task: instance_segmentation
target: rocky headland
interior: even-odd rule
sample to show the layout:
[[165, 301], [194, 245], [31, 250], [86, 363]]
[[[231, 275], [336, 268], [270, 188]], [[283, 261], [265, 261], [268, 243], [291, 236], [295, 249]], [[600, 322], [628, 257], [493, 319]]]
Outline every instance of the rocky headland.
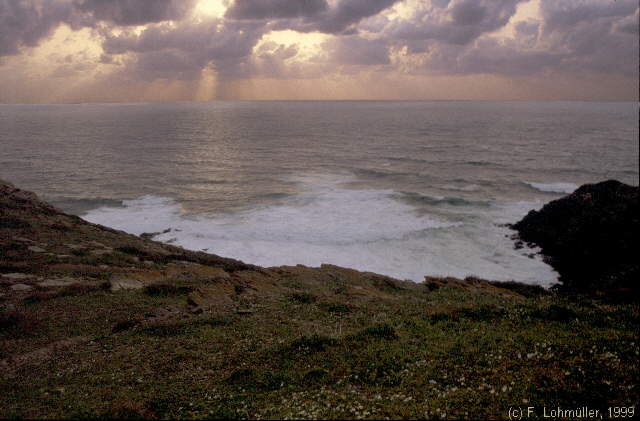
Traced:
[[532, 211], [513, 226], [522, 240], [540, 246], [547, 262], [560, 274], [560, 291], [599, 294], [637, 299], [640, 289], [640, 273], [638, 259], [638, 251], [640, 244], [640, 222], [639, 189], [610, 179], [601, 183], [584, 185], [568, 196], [548, 203], [540, 211]]
[[[79, 217], [68, 215], [9, 183], [0, 180], [0, 418], [83, 418], [92, 417], [141, 418], [505, 418], [513, 405], [577, 407], [630, 406], [638, 401], [638, 303], [613, 303], [588, 294], [577, 297], [522, 284], [491, 282], [475, 278], [462, 279], [429, 277], [419, 284], [330, 265], [263, 268], [207, 253], [189, 251], [86, 222]], [[636, 202], [607, 205], [602, 230], [630, 226], [617, 218], [637, 213], [637, 191], [609, 183], [605, 193], [598, 187], [584, 186], [571, 196], [570, 205], [552, 203], [515, 225], [523, 240], [538, 243], [568, 287], [592, 285], [615, 278], [605, 287], [635, 288], [628, 274], [638, 273], [623, 252], [612, 253], [621, 258], [606, 265], [592, 264], [594, 250], [576, 256], [566, 251], [585, 243], [585, 229], [604, 219], [595, 211], [612, 197]], [[637, 242], [637, 215], [634, 231], [620, 239], [598, 234], [599, 241], [606, 241], [605, 252]], [[567, 259], [589, 260], [587, 270], [571, 270]], [[559, 216], [573, 217], [581, 208], [587, 215], [568, 223]], [[562, 247], [552, 245], [554, 236], [562, 240]]]

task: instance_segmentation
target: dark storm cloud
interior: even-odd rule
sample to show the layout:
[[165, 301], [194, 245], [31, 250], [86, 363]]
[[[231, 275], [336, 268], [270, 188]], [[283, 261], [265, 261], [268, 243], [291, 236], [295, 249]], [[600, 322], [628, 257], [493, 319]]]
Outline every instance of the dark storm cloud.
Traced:
[[171, 20], [180, 20], [192, 9], [197, 0], [75, 0], [74, 2], [76, 9], [82, 12], [90, 14], [95, 20], [102, 21], [111, 22], [117, 25], [125, 26], [132, 25], [141, 25], [149, 23]]
[[292, 29], [306, 32], [319, 31], [339, 35], [323, 44], [325, 61], [335, 65], [390, 66], [389, 48], [406, 48], [407, 54], [426, 53], [423, 71], [444, 74], [500, 74], [510, 76], [528, 76], [553, 71], [576, 72], [609, 72], [633, 76], [637, 74], [638, 62], [637, 18], [638, 7], [633, 0], [621, 0], [610, 4], [595, 0], [563, 1], [541, 0], [542, 21], [521, 21], [514, 26], [516, 35], [513, 39], [501, 40], [483, 36], [505, 26], [523, 0], [434, 0], [416, 11], [410, 19], [390, 21], [382, 16], [368, 27], [378, 28], [373, 39], [353, 35], [360, 20], [374, 16], [394, 4], [395, 0], [342, 0], [329, 9], [325, 1], [305, 2], [286, 0], [255, 2], [237, 0], [227, 12], [228, 19], [175, 26], [151, 25], [139, 35], [108, 36], [103, 45], [107, 54], [135, 53], [124, 69], [139, 78], [196, 78], [204, 67], [213, 65], [225, 77], [239, 78], [267, 74], [288, 74], [283, 62], [298, 50], [272, 48], [259, 54], [261, 68], [249, 64], [252, 50], [263, 34], [272, 29]]
[[[416, 7], [404, 18], [381, 13], [402, 0], [236, 0], [230, 3], [224, 19], [212, 18], [186, 19], [198, 0], [0, 0], [0, 57], [19, 54], [22, 47], [35, 47], [63, 23], [76, 30], [85, 27], [98, 28], [103, 38], [104, 53], [99, 60], [113, 65], [120, 76], [140, 80], [169, 79], [189, 80], [198, 78], [203, 68], [214, 67], [221, 78], [243, 78], [265, 75], [297, 75], [291, 77], [305, 77], [305, 66], [299, 64], [295, 72], [290, 73], [298, 48], [272, 46], [255, 53], [260, 65], [252, 61], [253, 50], [264, 34], [272, 30], [290, 29], [302, 32], [321, 32], [334, 35], [327, 40], [311, 64], [391, 67], [389, 51], [401, 52], [409, 57], [407, 68], [411, 71], [444, 74], [499, 74], [511, 76], [543, 74], [556, 71], [571, 73], [596, 72], [618, 74], [638, 78], [638, 28], [639, 8], [636, 0], [540, 0], [540, 18], [514, 24], [515, 37], [505, 39], [488, 36], [506, 25], [524, 0], [435, 0], [411, 3]], [[140, 33], [133, 32], [128, 26], [146, 24], [146, 28]]]
[[258, 1], [252, 0], [236, 0], [227, 10], [226, 17], [239, 20], [264, 20], [294, 18], [308, 18], [313, 17], [327, 10], [329, 6], [326, 0], [262, 0]]
[[240, 67], [251, 54], [253, 47], [264, 33], [264, 24], [253, 22], [232, 22], [213, 18], [196, 23], [184, 23], [177, 26], [171, 26], [162, 24], [150, 26], [138, 35], [132, 33], [108, 36], [102, 45], [106, 53], [111, 55], [116, 54], [133, 53], [133, 58], [129, 60], [123, 72], [140, 79], [150, 80], [161, 78], [193, 79], [198, 77], [202, 69], [213, 64], [221, 76], [242, 75]]
[[318, 22], [315, 29], [322, 32], [335, 34], [347, 31], [362, 20], [366, 18], [374, 16], [398, 2], [398, 0], [341, 0], [333, 9]]
[[133, 34], [110, 35], [104, 42], [103, 47], [108, 54], [120, 54], [128, 52], [141, 53], [171, 49], [182, 50], [196, 56], [212, 59], [236, 56], [246, 56], [263, 33], [263, 25], [254, 23], [237, 23], [227, 22], [217, 19], [209, 19], [196, 24], [186, 24], [177, 26], [159, 25], [151, 26], [142, 31], [139, 35]]
[[638, 6], [637, 0], [596, 1], [590, 0], [564, 0], [562, 1], [546, 0], [541, 1], [541, 11], [547, 30], [561, 30], [564, 28], [569, 28], [577, 24], [587, 22], [594, 22], [603, 18], [618, 18], [631, 15], [637, 10]]
[[539, 74], [550, 71], [559, 71], [576, 74], [592, 72], [638, 76], [638, 47], [637, 26], [638, 6], [635, 1], [620, 0], [604, 4], [598, 0], [567, 1], [543, 0], [541, 4], [542, 22], [520, 22], [515, 27], [516, 35], [514, 39], [500, 41], [492, 38], [479, 39], [468, 45], [449, 45], [441, 43], [428, 44], [429, 58], [426, 63], [427, 70], [448, 74], [501, 74], [511, 76], [521, 76]]
[[517, 5], [525, 0], [454, 0], [448, 1], [432, 2], [433, 7], [423, 9], [415, 15], [413, 19], [400, 22], [393, 27], [389, 35], [394, 39], [410, 41], [410, 46], [420, 51], [420, 41], [437, 41], [452, 44], [462, 45], [467, 44], [486, 33], [492, 32], [506, 25], [511, 17], [515, 14]]
[[35, 47], [43, 40], [49, 37], [59, 25], [65, 23], [75, 29], [79, 29], [83, 27], [95, 27], [100, 21], [119, 26], [138, 25], [154, 22], [182, 19], [193, 7], [197, 0], [0, 0], [0, 57], [19, 53], [21, 47]]
[[374, 16], [398, 2], [400, 0], [341, 0], [331, 9], [325, 0], [263, 0], [259, 1], [245, 0], [235, 0], [226, 13], [227, 18], [241, 20], [255, 20], [276, 21], [275, 29], [292, 29], [304, 32], [311, 32], [316, 31], [333, 34], [347, 33], [351, 35], [355, 30], [355, 25], [366, 18]]
[[604, 2], [595, 0], [569, 0], [561, 2], [550, 0], [542, 0], [541, 7], [543, 27], [540, 39], [540, 46], [547, 45], [546, 49], [556, 53], [562, 58], [554, 65], [567, 71], [578, 72], [590, 71], [623, 74], [629, 76], [638, 76], [638, 38], [627, 24], [634, 21], [637, 28], [638, 6], [637, 0], [621, 0]]
[[[117, 35], [107, 34], [103, 44], [106, 55], [103, 59], [106, 63], [112, 55], [131, 53], [120, 73], [124, 76], [147, 80], [170, 78], [184, 80], [196, 79], [200, 74], [201, 70], [209, 66], [214, 66], [220, 78], [238, 78], [249, 77], [267, 69], [271, 75], [282, 73], [276, 61], [283, 62], [298, 50], [288, 49], [260, 53], [261, 65], [260, 69], [249, 62], [253, 49], [264, 33], [275, 26], [268, 24], [275, 19], [281, 24], [280, 29], [319, 30], [326, 32], [343, 32], [364, 18], [372, 16], [394, 4], [397, 0], [343, 0], [330, 10], [325, 0], [317, 1], [268, 0], [264, 1], [236, 1], [229, 8], [224, 19], [209, 19], [199, 23], [185, 22], [175, 26], [158, 24], [149, 26], [139, 35], [127, 32]], [[330, 45], [330, 55], [341, 63], [369, 65], [390, 63], [384, 41], [371, 41], [355, 37], [347, 37]]]
[[54, 0], [45, 4], [41, 1], [9, 0], [0, 0], [0, 56], [15, 55], [20, 51], [20, 47], [34, 47], [43, 39], [49, 36], [61, 22], [68, 21], [72, 13], [72, 6], [67, 2]]

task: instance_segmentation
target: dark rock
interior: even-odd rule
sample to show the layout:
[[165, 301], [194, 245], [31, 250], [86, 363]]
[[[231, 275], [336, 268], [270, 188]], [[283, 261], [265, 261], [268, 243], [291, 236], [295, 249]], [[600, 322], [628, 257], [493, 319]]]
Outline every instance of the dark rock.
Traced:
[[551, 294], [551, 292], [539, 285], [535, 285], [527, 284], [522, 283], [513, 281], [488, 281], [492, 285], [503, 289], [507, 289], [515, 292], [525, 297], [531, 298], [532, 297], [537, 297]]
[[519, 234], [521, 240], [539, 245], [546, 260], [560, 275], [561, 290], [581, 292], [605, 291], [623, 288], [627, 288], [638, 293], [638, 280], [639, 272], [637, 255], [638, 243], [638, 188], [624, 184], [614, 180], [610, 180], [596, 184], [585, 185], [566, 197], [550, 202], [539, 211], [532, 211], [513, 227]]
[[[154, 237], [159, 235], [167, 233], [172, 231], [172, 229], [170, 228], [168, 228], [160, 232], [158, 232], [144, 233], [140, 234], [140, 237], [145, 239], [150, 240]], [[178, 231], [180, 230], [175, 230]]]

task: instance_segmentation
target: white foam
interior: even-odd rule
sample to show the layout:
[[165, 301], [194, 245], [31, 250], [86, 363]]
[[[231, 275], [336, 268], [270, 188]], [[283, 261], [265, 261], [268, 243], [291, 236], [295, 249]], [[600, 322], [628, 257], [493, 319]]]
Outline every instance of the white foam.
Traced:
[[[194, 218], [186, 218], [179, 204], [171, 199], [148, 196], [125, 202], [122, 208], [99, 208], [86, 214], [84, 219], [140, 235], [144, 232], [161, 232], [170, 227], [172, 231], [153, 238], [194, 250], [201, 250], [263, 266], [296, 265], [318, 266], [327, 263], [385, 274], [398, 278], [422, 281], [425, 275], [446, 275], [462, 277], [469, 275], [501, 280], [514, 280], [545, 285], [553, 284], [557, 277], [550, 267], [538, 260], [528, 258], [514, 249], [511, 241], [504, 236], [509, 233], [507, 228], [496, 227], [492, 220], [497, 212], [507, 218], [514, 216], [497, 206], [477, 222], [459, 223], [418, 215], [413, 207], [393, 198], [397, 193], [391, 190], [351, 190], [338, 188], [326, 180], [306, 180], [306, 191], [277, 205], [231, 214], [202, 215]], [[513, 214], [524, 215], [529, 208], [522, 204], [507, 209]]]
[[555, 183], [547, 183], [527, 182], [525, 181], [524, 183], [540, 191], [545, 192], [558, 193], [569, 194], [574, 192], [578, 187], [576, 184], [570, 183], [561, 183], [563, 182]]

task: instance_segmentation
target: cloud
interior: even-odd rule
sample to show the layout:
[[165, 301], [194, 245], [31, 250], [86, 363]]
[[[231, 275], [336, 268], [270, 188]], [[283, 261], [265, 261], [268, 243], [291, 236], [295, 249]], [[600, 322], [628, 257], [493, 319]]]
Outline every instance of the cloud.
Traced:
[[95, 20], [110, 22], [121, 26], [140, 25], [164, 21], [175, 20], [181, 20], [191, 11], [197, 0], [74, 0], [75, 7], [78, 11], [90, 14]]
[[238, 20], [267, 20], [280, 19], [303, 18], [310, 18], [326, 11], [329, 7], [326, 0], [262, 0], [258, 1], [252, 0], [236, 0], [227, 10], [225, 17]]
[[197, 57], [184, 51], [172, 49], [168, 50], [151, 51], [137, 55], [130, 69], [129, 76], [137, 75], [137, 79], [144, 80], [166, 79], [181, 80], [193, 80], [199, 78], [201, 70], [206, 64]]
[[453, 0], [432, 2], [416, 10], [412, 18], [397, 22], [390, 30], [389, 36], [395, 39], [409, 41], [410, 47], [420, 50], [425, 47], [423, 41], [435, 41], [459, 45], [468, 44], [482, 35], [504, 27], [515, 13], [517, 5], [527, 0]]
[[386, 65], [390, 64], [389, 54], [386, 41], [382, 39], [376, 39], [370, 40], [353, 35], [331, 39], [322, 46], [329, 52], [330, 61], [343, 65]]
[[49, 77], [54, 78], [65, 78], [77, 76], [79, 74], [93, 70], [95, 68], [95, 64], [87, 63], [78, 63], [74, 64], [66, 64], [61, 66], [57, 68], [51, 73]]
[[[515, 38], [503, 39], [487, 36], [508, 24], [521, 0], [434, 0], [414, 9], [409, 18], [379, 18], [374, 26], [379, 30], [364, 37], [353, 34], [359, 21], [378, 14], [396, 2], [392, 0], [340, 0], [327, 10], [325, 1], [293, 2], [289, 0], [274, 0], [255, 2], [236, 0], [226, 14], [234, 19], [213, 19], [198, 23], [186, 21], [176, 25], [151, 24], [139, 35], [126, 31], [118, 36], [108, 35], [103, 45], [107, 54], [130, 54], [125, 71], [138, 78], [197, 78], [203, 67], [214, 66], [223, 78], [246, 78], [257, 76], [304, 78], [329, 64], [336, 71], [344, 71], [338, 66], [376, 66], [389, 70], [393, 69], [388, 51], [405, 49], [407, 57], [417, 56], [404, 71], [454, 75], [497, 74], [511, 77], [528, 76], [550, 72], [610, 72], [631, 76], [637, 73], [637, 24], [638, 6], [631, 0], [622, 0], [608, 8], [595, 0], [566, 1], [561, 4], [552, 0], [541, 0], [541, 18], [517, 22], [514, 26]], [[252, 57], [253, 49], [263, 34], [270, 30], [292, 28], [302, 31], [318, 30], [336, 35], [325, 42], [312, 63], [302, 64], [292, 59], [298, 52], [298, 47], [264, 46]]]
[[105, 22], [117, 26], [141, 25], [149, 23], [183, 19], [194, 6], [198, 0], [0, 0], [0, 57], [19, 54], [21, 47], [35, 47], [43, 40], [49, 37], [60, 24], [67, 24], [76, 30], [85, 27], [94, 27], [101, 22]]
[[250, 61], [250, 73], [258, 76], [277, 79], [298, 79], [306, 77], [309, 74], [308, 69], [302, 67], [301, 63], [297, 61], [292, 62], [289, 60], [296, 57], [299, 52], [298, 46], [294, 44], [286, 46], [272, 42], [266, 42], [261, 44], [256, 50]]
[[[532, 0], [225, 0], [228, 7], [223, 18], [191, 13], [198, 0], [0, 0], [0, 65], [6, 66], [11, 59], [16, 66], [24, 50], [38, 45], [50, 37], [59, 25], [66, 24], [73, 30], [88, 28], [86, 36], [94, 35], [93, 54], [88, 58], [61, 63], [46, 59], [58, 81], [76, 78], [93, 65], [95, 73], [111, 74], [114, 79], [152, 86], [174, 80], [187, 84], [200, 79], [204, 69], [214, 69], [219, 81], [274, 78], [282, 80], [324, 78], [330, 75], [356, 77], [368, 74], [405, 75], [409, 77], [491, 75], [511, 78], [561, 75], [578, 78], [582, 75], [606, 74], [638, 81], [638, 41], [640, 8], [635, 0], [535, 0], [540, 12], [532, 15], [518, 13], [518, 7]], [[321, 32], [324, 41], [318, 50], [293, 40], [282, 45], [261, 38], [272, 31], [287, 29], [304, 33]]]
[[242, 20], [252, 20], [275, 21], [275, 29], [292, 29], [302, 32], [320, 32], [334, 34], [353, 34], [356, 30], [355, 26], [362, 20], [376, 15], [399, 1], [400, 0], [339, 0], [335, 6], [330, 8], [326, 0], [262, 0], [258, 1], [246, 0], [235, 0], [227, 10], [226, 17], [231, 19]]
[[592, 71], [597, 72], [609, 72], [631, 76], [638, 74], [638, 37], [629, 23], [634, 20], [637, 29], [638, 4], [636, 0], [618, 0], [614, 2], [605, 2], [594, 0], [569, 0], [561, 2], [550, 0], [541, 0], [541, 9], [543, 24], [541, 41], [547, 44], [547, 49], [562, 54], [562, 59], [556, 66], [567, 71], [578, 72]]
[[614, 31], [620, 33], [624, 33], [638, 36], [639, 32], [640, 16], [640, 8], [636, 10], [635, 15], [630, 15], [623, 18], [616, 22], [614, 27]]
[[541, 0], [541, 10], [547, 31], [561, 30], [562, 31], [572, 27], [577, 24], [594, 22], [605, 18], [618, 18], [631, 15], [638, 9], [638, 2], [635, 0], [620, 0], [612, 1], [590, 0], [565, 0], [561, 1], [547, 0]]
[[633, 1], [619, 0], [617, 4], [611, 3], [606, 8], [601, 2], [593, 0], [570, 1], [541, 0], [542, 21], [520, 21], [514, 26], [515, 36], [512, 40], [487, 37], [478, 37], [475, 41], [465, 45], [440, 43], [431, 43], [426, 50], [423, 69], [440, 74], [498, 74], [510, 76], [524, 76], [554, 72], [563, 72], [577, 75], [587, 73], [606, 73], [637, 77], [638, 61], [638, 39], [633, 22], [638, 13], [638, 5]]
[[315, 29], [321, 32], [330, 33], [341, 33], [352, 29], [349, 33], [353, 33], [355, 29], [354, 25], [366, 18], [374, 16], [398, 2], [398, 0], [341, 0], [334, 9], [331, 9], [317, 24]]
[[36, 1], [8, 0], [0, 0], [0, 57], [18, 54], [21, 47], [33, 47], [38, 45], [41, 40], [51, 35], [54, 29], [62, 22], [68, 21], [72, 13], [72, 8], [70, 3], [66, 1], [52, 0], [45, 4], [42, 0]]
[[197, 78], [201, 70], [210, 65], [214, 66], [222, 77], [241, 76], [240, 67], [250, 55], [254, 46], [264, 33], [264, 24], [253, 22], [232, 22], [214, 18], [210, 18], [196, 23], [189, 21], [176, 25], [158, 24], [149, 26], [139, 34], [128, 32], [107, 36], [103, 44], [104, 52], [110, 55], [131, 53], [131, 58], [127, 61], [126, 68], [121, 72], [140, 79], [175, 78], [182, 80]]

